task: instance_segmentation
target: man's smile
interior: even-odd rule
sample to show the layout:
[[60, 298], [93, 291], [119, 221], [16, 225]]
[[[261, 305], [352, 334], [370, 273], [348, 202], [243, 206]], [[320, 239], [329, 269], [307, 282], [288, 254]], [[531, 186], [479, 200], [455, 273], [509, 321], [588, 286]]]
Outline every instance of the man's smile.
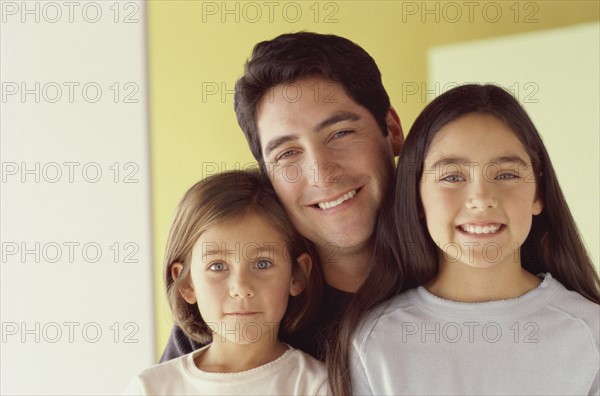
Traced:
[[328, 199], [315, 205], [324, 210], [328, 210], [338, 206], [344, 202], [354, 197], [357, 193], [358, 189], [354, 189], [347, 192], [338, 198]]

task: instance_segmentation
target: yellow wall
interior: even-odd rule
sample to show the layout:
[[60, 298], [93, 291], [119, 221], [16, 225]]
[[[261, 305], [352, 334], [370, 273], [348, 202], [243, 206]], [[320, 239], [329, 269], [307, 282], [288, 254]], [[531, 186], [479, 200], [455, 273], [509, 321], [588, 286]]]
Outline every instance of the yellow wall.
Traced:
[[385, 85], [407, 131], [423, 106], [420, 95], [403, 96], [402, 82], [426, 83], [426, 54], [430, 47], [465, 41], [554, 28], [599, 20], [599, 1], [511, 1], [477, 2], [471, 10], [463, 2], [337, 1], [256, 2], [218, 1], [148, 1], [148, 32], [154, 248], [156, 274], [155, 279], [157, 350], [160, 355], [164, 349], [171, 326], [170, 315], [162, 285], [162, 258], [170, 220], [175, 206], [185, 190], [197, 180], [218, 170], [228, 170], [248, 166], [253, 160], [233, 113], [233, 87], [254, 44], [286, 32], [305, 30], [342, 35], [364, 47], [376, 60], [382, 72]]

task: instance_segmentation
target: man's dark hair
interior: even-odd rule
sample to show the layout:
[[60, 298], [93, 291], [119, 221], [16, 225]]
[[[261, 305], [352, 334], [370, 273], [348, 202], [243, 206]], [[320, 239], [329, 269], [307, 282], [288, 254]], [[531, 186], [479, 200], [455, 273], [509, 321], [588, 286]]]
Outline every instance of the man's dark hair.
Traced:
[[235, 86], [234, 106], [238, 122], [248, 141], [251, 150], [260, 167], [265, 170], [264, 160], [257, 129], [256, 110], [257, 105], [267, 91], [280, 84], [287, 84], [303, 78], [319, 76], [342, 85], [347, 95], [370, 112], [380, 127], [385, 137], [387, 133], [386, 116], [390, 106], [390, 99], [383, 86], [380, 72], [373, 58], [362, 48], [348, 39], [334, 35], [326, 35], [307, 32], [300, 32], [289, 34], [283, 34], [270, 41], [264, 41], [256, 44], [250, 58], [245, 65], [244, 75], [237, 82]]

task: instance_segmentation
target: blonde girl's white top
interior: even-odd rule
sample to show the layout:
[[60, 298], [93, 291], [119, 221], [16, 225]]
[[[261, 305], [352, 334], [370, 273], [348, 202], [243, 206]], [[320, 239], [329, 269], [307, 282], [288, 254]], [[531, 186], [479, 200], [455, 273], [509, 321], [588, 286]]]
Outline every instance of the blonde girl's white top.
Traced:
[[350, 365], [354, 395], [390, 395], [599, 395], [600, 343], [600, 306], [567, 289], [549, 274], [545, 274], [544, 279], [539, 286], [519, 298], [481, 303], [459, 303], [437, 297], [422, 287], [410, 290], [393, 298], [371, 312], [358, 330], [352, 344]]
[[329, 394], [328, 390], [326, 370], [324, 364], [309, 355], [291, 347], [279, 358], [262, 366], [242, 372], [232, 373], [222, 373], [206, 372], [198, 369], [194, 363], [194, 358], [205, 351], [210, 346], [206, 346], [194, 352], [149, 368], [143, 371], [133, 379], [123, 394], [130, 395], [325, 395]]

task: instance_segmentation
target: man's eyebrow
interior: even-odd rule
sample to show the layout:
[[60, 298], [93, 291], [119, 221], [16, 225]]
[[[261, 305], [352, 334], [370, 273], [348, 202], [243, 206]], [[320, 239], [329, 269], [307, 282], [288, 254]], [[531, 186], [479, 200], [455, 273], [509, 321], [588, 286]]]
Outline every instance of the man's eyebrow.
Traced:
[[287, 135], [279, 136], [269, 141], [265, 148], [265, 152], [263, 156], [268, 157], [270, 153], [278, 147], [288, 142], [288, 141], [297, 140], [299, 136], [291, 134], [293, 135]]
[[358, 121], [361, 117], [357, 114], [352, 112], [344, 111], [340, 111], [327, 118], [319, 123], [314, 129], [315, 132], [318, 132], [330, 126], [342, 121]]

